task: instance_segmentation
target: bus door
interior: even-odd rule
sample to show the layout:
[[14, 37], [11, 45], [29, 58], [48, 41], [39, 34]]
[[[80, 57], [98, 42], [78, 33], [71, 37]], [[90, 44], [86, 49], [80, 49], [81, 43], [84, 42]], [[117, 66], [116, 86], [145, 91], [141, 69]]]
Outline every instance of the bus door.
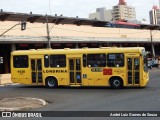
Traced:
[[81, 85], [82, 78], [81, 77], [81, 58], [69, 58], [69, 71], [70, 85]]
[[30, 59], [31, 65], [31, 75], [32, 83], [35, 84], [42, 84], [42, 59]]
[[127, 57], [127, 71], [128, 81], [128, 85], [134, 85], [132, 86], [136, 85], [135, 86], [140, 84], [140, 61], [139, 57]]

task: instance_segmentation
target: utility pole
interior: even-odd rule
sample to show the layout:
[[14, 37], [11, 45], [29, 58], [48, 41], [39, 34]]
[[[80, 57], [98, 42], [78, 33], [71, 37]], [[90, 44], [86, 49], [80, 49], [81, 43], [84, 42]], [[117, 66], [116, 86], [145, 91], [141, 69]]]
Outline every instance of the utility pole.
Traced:
[[[155, 52], [154, 48], [153, 39], [154, 36], [158, 30], [157, 29], [153, 35], [152, 30], [150, 30], [151, 43], [151, 54], [152, 58], [155, 58]], [[158, 27], [158, 29], [159, 29], [159, 28]]]
[[51, 40], [50, 36], [49, 32], [50, 34], [49, 30], [48, 19], [47, 13], [46, 15], [46, 24], [47, 36], [48, 44], [48, 48], [51, 48], [50, 38]]
[[151, 57], [153, 58], [154, 57], [153, 48], [153, 39], [152, 30], [150, 30], [151, 43]]

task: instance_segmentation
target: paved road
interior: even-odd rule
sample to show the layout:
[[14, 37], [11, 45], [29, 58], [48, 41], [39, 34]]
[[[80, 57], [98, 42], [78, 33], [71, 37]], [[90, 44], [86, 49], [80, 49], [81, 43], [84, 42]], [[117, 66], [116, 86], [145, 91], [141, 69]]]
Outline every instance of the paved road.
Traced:
[[[0, 99], [8, 97], [29, 97], [40, 98], [45, 100], [50, 104], [40, 109], [36, 109], [34, 110], [47, 111], [160, 111], [160, 71], [158, 70], [151, 70], [150, 73], [150, 81], [147, 87], [145, 88], [127, 88], [116, 90], [108, 88], [71, 88], [63, 87], [55, 89], [48, 89], [44, 87], [28, 86], [21, 85], [9, 86], [0, 87]], [[56, 118], [59, 119], [61, 118]]]

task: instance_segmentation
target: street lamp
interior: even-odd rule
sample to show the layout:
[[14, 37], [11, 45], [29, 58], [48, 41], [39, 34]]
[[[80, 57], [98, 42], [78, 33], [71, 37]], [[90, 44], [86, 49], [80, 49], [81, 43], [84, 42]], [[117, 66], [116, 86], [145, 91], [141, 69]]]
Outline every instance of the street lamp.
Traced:
[[21, 22], [21, 31], [25, 30], [26, 28], [26, 23], [27, 25], [26, 21], [22, 21], [24, 22]]
[[[0, 33], [0, 38], [2, 36], [9, 31], [18, 25], [21, 25], [21, 29], [22, 31], [26, 29], [26, 23], [27, 25], [26, 21], [22, 21], [24, 22], [20, 22], [14, 25], [1, 34]], [[0, 64], [4, 63], [3, 62], [3, 57], [0, 57]]]
[[0, 35], [0, 38], [2, 36], [9, 31], [18, 25], [21, 25], [21, 29], [22, 31], [26, 29], [26, 23], [27, 25], [26, 21], [22, 21], [24, 22], [20, 22], [14, 25], [10, 28], [8, 29]]

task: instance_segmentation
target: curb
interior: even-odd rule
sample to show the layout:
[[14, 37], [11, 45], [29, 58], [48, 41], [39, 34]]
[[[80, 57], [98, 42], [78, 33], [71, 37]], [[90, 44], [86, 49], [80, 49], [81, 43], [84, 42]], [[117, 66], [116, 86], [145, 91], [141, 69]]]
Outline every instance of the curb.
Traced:
[[[32, 107], [28, 106], [25, 106], [21, 107], [0, 107], [0, 111], [16, 111], [25, 110], [32, 109]], [[19, 97], [21, 98], [25, 98], [34, 100], [38, 100], [38, 101], [42, 102], [42, 106], [44, 106], [48, 104], [45, 100], [37, 98], [23, 97]], [[34, 110], [34, 107], [33, 108]], [[35, 106], [35, 108], [36, 108], [36, 107]]]
[[11, 80], [11, 74], [10, 73], [8, 74], [0, 74], [0, 85], [7, 84], [12, 84], [13, 82]]
[[150, 72], [159, 72], [160, 70], [158, 69], [154, 69], [150, 70]]
[[0, 84], [0, 86], [9, 86], [16, 85], [20, 85], [20, 83], [7, 83], [5, 84]]

